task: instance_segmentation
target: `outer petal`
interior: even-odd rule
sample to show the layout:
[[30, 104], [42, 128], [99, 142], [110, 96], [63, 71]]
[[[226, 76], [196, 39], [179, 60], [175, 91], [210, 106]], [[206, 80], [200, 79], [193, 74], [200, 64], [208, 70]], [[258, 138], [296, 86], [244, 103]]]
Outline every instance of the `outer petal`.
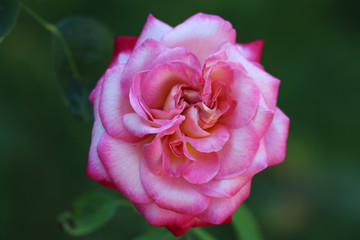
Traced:
[[[180, 227], [167, 226], [166, 228], [175, 236], [178, 237], [185, 233], [190, 227], [202, 227], [214, 225], [210, 223], [199, 219], [195, 217], [192, 221]], [[224, 224], [231, 223], [232, 221], [232, 216], [231, 216], [223, 222], [219, 224]]]
[[193, 216], [185, 215], [161, 208], [159, 208], [156, 204], [152, 202], [153, 203], [141, 204], [134, 204], [134, 205], [150, 224], [157, 226], [171, 226], [180, 227], [189, 223], [190, 222], [192, 222]]
[[186, 224], [179, 227], [169, 226], [165, 227], [176, 237], [178, 237], [182, 235], [193, 226], [195, 222], [195, 217], [194, 219]]
[[190, 223], [181, 227], [171, 227], [173, 226], [166, 227], [175, 237], [179, 237], [189, 230], [192, 226], [192, 223]]
[[136, 47], [128, 60], [123, 73], [121, 83], [122, 94], [125, 96], [128, 96], [134, 77], [136, 74], [142, 71], [147, 70], [155, 58], [160, 54], [168, 49], [166, 46], [153, 39], [148, 39], [142, 43], [139, 47]]
[[100, 79], [101, 84], [95, 88], [95, 91], [93, 91], [94, 105], [94, 123], [92, 131], [92, 136], [86, 172], [87, 176], [95, 180], [99, 181], [103, 181], [110, 182], [111, 180], [107, 173], [98, 156], [97, 149], [98, 144], [102, 135], [105, 131], [101, 122], [98, 109], [99, 109], [99, 103], [102, 86], [103, 79]]
[[260, 63], [261, 55], [264, 44], [264, 40], [255, 40], [255, 41], [248, 43], [237, 44], [237, 47], [240, 51], [249, 61], [254, 62]]
[[140, 162], [142, 155], [142, 148], [144, 143], [130, 144], [126, 142], [112, 138], [108, 133], [104, 133], [98, 145], [98, 153], [101, 161], [105, 167], [111, 178], [121, 193], [131, 201], [137, 203], [147, 203], [152, 201], [143, 188], [140, 178]]
[[160, 175], [154, 175], [148, 168], [143, 160], [141, 163], [141, 179], [146, 191], [159, 207], [188, 215], [194, 215], [198, 214], [202, 212], [207, 208], [211, 198], [205, 196], [193, 189], [191, 185], [182, 178], [176, 178], [170, 177], [164, 173]]
[[255, 127], [251, 121], [249, 124], [241, 128], [232, 130], [231, 133], [230, 139], [224, 147], [222, 151], [218, 152], [219, 158], [221, 159], [220, 168], [217, 176], [215, 177], [218, 179], [230, 178], [239, 175], [245, 171], [250, 165], [258, 149], [260, 138], [259, 140]]
[[265, 134], [264, 139], [266, 147], [266, 151], [268, 156], [268, 160], [269, 166], [277, 164], [283, 161], [285, 157], [286, 149], [286, 143], [288, 135], [289, 123], [289, 119], [278, 107], [275, 111], [274, 118], [269, 128]]
[[200, 192], [208, 196], [214, 197], [217, 198], [226, 198], [233, 197], [244, 185], [250, 181], [250, 177], [240, 176], [236, 177], [227, 179], [214, 179], [207, 183], [203, 184], [194, 185], [195, 188]]
[[230, 23], [217, 16], [198, 13], [187, 20], [183, 23], [177, 26], [171, 31], [164, 35], [162, 40], [168, 47], [184, 46], [196, 55], [200, 61], [202, 65], [208, 56], [215, 52], [226, 42], [235, 43], [236, 37], [236, 33], [235, 31]]
[[274, 116], [274, 112], [267, 104], [264, 98], [261, 93], [260, 98], [259, 105], [257, 111], [253, 120], [254, 122], [254, 124], [258, 132], [259, 137], [263, 137], [265, 133], [269, 127], [272, 121]]
[[247, 170], [243, 173], [242, 172], [241, 176], [245, 176], [252, 177], [252, 176], [266, 168], [268, 165], [268, 161], [265, 144], [263, 138], [260, 142], [259, 148], [251, 164]]
[[245, 68], [249, 77], [251, 77], [259, 88], [264, 96], [267, 103], [272, 110], [276, 108], [277, 97], [280, 81], [263, 70], [250, 62], [244, 57], [234, 45], [230, 44], [225, 44], [223, 48], [225, 49], [229, 60], [235, 61], [242, 64]]
[[209, 206], [204, 212], [197, 216], [201, 220], [209, 222], [213, 224], [219, 224], [223, 222], [230, 217], [244, 200], [249, 196], [250, 190], [251, 181], [249, 181], [236, 195], [230, 198], [213, 198]]
[[172, 30], [172, 27], [156, 18], [151, 14], [150, 13], [141, 33], [138, 41], [136, 45], [136, 47], [140, 46], [144, 41], [150, 38], [158, 41], [168, 32]]
[[207, 131], [209, 131], [211, 135], [203, 138], [194, 138], [186, 137], [186, 139], [197, 151], [207, 153], [220, 151], [229, 139], [230, 135], [230, 131], [224, 126], [220, 124], [217, 124], [212, 128]]
[[119, 36], [121, 37], [116, 37], [114, 41], [114, 46], [112, 59], [111, 59], [109, 67], [111, 67], [115, 66], [119, 64], [126, 63], [132, 52], [137, 41], [138, 37], [130, 36]]
[[125, 128], [122, 120], [124, 114], [128, 113], [133, 111], [130, 105], [128, 98], [122, 94], [120, 87], [121, 77], [124, 65], [118, 65], [114, 67], [107, 70], [104, 76], [104, 81], [102, 89], [100, 102], [99, 107], [100, 117], [106, 131], [112, 136], [119, 139], [130, 142], [136, 142], [140, 140], [140, 138], [134, 136], [128, 132]]

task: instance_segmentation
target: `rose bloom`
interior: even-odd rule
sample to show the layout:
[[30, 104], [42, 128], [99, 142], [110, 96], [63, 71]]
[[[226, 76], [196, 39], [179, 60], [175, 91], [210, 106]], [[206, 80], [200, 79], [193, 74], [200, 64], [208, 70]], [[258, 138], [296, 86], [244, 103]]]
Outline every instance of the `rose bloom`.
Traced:
[[288, 117], [276, 106], [278, 90], [280, 81], [267, 73], [259, 63], [264, 41], [259, 40], [244, 44], [237, 44], [235, 31], [230, 23], [217, 16], [199, 13], [191, 17], [181, 24], [173, 28], [150, 15], [139, 37], [119, 37], [115, 39], [113, 57], [108, 68], [90, 95], [90, 100], [93, 104], [95, 119], [87, 169], [88, 176], [106, 186], [121, 192], [153, 226], [164, 226], [176, 236], [180, 236], [191, 227], [214, 225], [231, 222], [231, 216], [241, 203], [249, 196], [251, 180], [255, 174], [267, 167], [279, 163], [284, 160], [289, 121]]

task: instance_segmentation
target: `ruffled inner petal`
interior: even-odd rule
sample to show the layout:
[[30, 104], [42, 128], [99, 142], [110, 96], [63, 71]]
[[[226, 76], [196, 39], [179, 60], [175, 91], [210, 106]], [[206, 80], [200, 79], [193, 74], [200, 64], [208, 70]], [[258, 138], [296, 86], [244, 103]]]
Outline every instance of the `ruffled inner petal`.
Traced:
[[201, 138], [196, 138], [186, 137], [186, 139], [197, 151], [207, 153], [220, 151], [229, 139], [230, 135], [230, 131], [224, 126], [220, 124], [216, 124], [213, 128], [207, 130], [210, 134], [209, 136]]
[[191, 162], [183, 153], [184, 144], [184, 140], [179, 136], [175, 136], [178, 134], [172, 134], [174, 135], [165, 137], [163, 144], [164, 153], [163, 156], [163, 168], [167, 175], [171, 176], [172, 177], [180, 177], [185, 169], [191, 164]]
[[135, 113], [128, 113], [123, 116], [123, 121], [125, 128], [135, 136], [140, 137], [144, 137], [145, 135], [152, 134], [161, 134], [158, 137], [171, 134], [178, 128], [185, 118], [184, 116], [180, 115], [176, 116], [172, 119], [170, 120], [164, 121], [163, 125], [155, 125], [148, 121], [147, 121], [137, 114]]
[[196, 84], [196, 80], [199, 76], [198, 72], [190, 67], [182, 63], [168, 63], [170, 64], [159, 65], [150, 70], [144, 79], [141, 86], [141, 90], [144, 101], [147, 106], [152, 109], [162, 109], [171, 90], [175, 85], [181, 84], [185, 84], [189, 86], [192, 86]]
[[188, 145], [187, 146], [188, 153], [197, 161], [193, 161], [185, 170], [182, 174], [184, 178], [189, 182], [193, 184], [200, 184], [208, 182], [215, 177], [219, 170], [220, 164], [220, 160], [217, 154], [213, 152], [211, 153], [204, 153], [200, 152]]

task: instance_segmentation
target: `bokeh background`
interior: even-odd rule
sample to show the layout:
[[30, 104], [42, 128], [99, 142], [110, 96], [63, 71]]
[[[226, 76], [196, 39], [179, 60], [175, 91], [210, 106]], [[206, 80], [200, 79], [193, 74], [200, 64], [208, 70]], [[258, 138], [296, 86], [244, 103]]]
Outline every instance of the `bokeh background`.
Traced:
[[[174, 26], [198, 12], [216, 14], [231, 22], [236, 30], [238, 42], [247, 42], [257, 39], [265, 39], [262, 63], [268, 72], [281, 79], [278, 105], [291, 119], [286, 161], [282, 164], [269, 168], [254, 177], [251, 196], [246, 202], [258, 221], [265, 239], [356, 239], [360, 234], [360, 143], [359, 139], [360, 101], [360, 6], [359, 1], [347, 0], [305, 0], [299, 1], [277, 0], [185, 0], [181, 1], [111, 0], [104, 1], [90, 0], [28, 0], [24, 2], [49, 21], [55, 23], [70, 15], [79, 15], [93, 17], [107, 25], [114, 35], [138, 35], [149, 13]], [[63, 103], [54, 69], [52, 52], [51, 35], [28, 15], [21, 10], [16, 26], [0, 46], [0, 225], [0, 239], [74, 239], [61, 231], [56, 219], [57, 215], [68, 208], [73, 199], [87, 190], [96, 189], [106, 190], [84, 175], [91, 133], [91, 125], [74, 117]], [[120, 208], [117, 215], [109, 224], [92, 234], [78, 239], [130, 239], [147, 226], [142, 218], [128, 208]], [[210, 231], [221, 240], [225, 236], [231, 239], [231, 225], [210, 227]]]

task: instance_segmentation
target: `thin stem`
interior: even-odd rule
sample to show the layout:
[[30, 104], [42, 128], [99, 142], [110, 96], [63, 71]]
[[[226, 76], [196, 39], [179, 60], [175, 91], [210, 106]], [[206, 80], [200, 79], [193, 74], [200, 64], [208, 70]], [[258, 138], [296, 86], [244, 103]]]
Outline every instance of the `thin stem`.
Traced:
[[192, 229], [193, 233], [199, 237], [200, 239], [209, 240], [216, 240], [213, 236], [202, 228], [198, 227], [199, 228], [194, 228]]
[[66, 40], [63, 35], [56, 26], [50, 23], [44, 19], [36, 13], [33, 10], [23, 3], [21, 3], [21, 9], [28, 13], [33, 18], [48, 31], [56, 36], [59, 40], [64, 50], [67, 59], [69, 64], [70, 69], [74, 78], [76, 79], [80, 79], [80, 75], [76, 64], [69, 46]]

